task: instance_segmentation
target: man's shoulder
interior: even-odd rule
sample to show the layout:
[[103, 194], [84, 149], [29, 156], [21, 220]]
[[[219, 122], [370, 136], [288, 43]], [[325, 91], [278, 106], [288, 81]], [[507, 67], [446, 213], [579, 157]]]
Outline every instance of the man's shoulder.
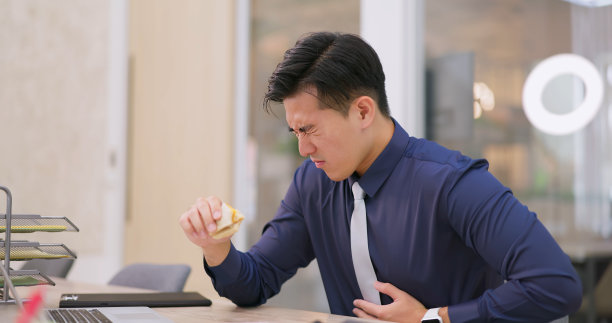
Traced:
[[460, 151], [450, 149], [432, 141], [425, 139], [412, 137], [413, 140], [409, 148], [405, 152], [403, 156], [413, 163], [432, 166], [436, 168], [448, 168], [451, 170], [464, 170], [477, 164], [484, 163], [486, 164], [486, 161], [482, 159], [474, 159], [461, 153]]

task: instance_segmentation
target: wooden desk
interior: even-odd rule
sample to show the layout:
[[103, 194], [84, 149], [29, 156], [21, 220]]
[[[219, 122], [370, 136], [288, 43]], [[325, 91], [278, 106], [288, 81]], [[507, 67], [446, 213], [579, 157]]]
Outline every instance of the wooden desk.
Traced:
[[[228, 300], [217, 296], [205, 295], [212, 300], [213, 304], [209, 307], [186, 307], [164, 308], [153, 308], [160, 314], [178, 323], [187, 322], [269, 322], [325, 322], [335, 323], [381, 322], [331, 314], [275, 307], [265, 305], [253, 308], [241, 308], [236, 306]], [[58, 308], [61, 294], [66, 293], [115, 293], [154, 292], [154, 291], [118, 286], [102, 285], [74, 282], [58, 278], [51, 278], [56, 282], [56, 286], [46, 286], [45, 302], [48, 308]], [[0, 318], [4, 321], [14, 321], [17, 314], [17, 305], [0, 305]], [[33, 287], [19, 287], [17, 291], [20, 297], [27, 297]]]

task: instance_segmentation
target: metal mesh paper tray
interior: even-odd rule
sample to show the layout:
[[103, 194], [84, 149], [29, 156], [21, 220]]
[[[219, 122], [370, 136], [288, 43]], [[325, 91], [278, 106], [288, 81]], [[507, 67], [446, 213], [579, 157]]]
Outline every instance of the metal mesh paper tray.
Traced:
[[[11, 232], [14, 233], [47, 232], [72, 231], [80, 231], [67, 217], [42, 217], [39, 215], [17, 214], [13, 214], [11, 217]], [[5, 232], [6, 230], [6, 219], [5, 214], [0, 214], [0, 233]]]
[[[67, 258], [76, 258], [76, 255], [63, 244], [41, 244], [36, 242], [18, 241], [12, 241], [10, 247], [11, 248], [10, 255], [10, 260], [50, 259]], [[0, 259], [4, 260], [6, 255], [6, 251], [4, 240], [0, 244]]]
[[[51, 285], [56, 285], [50, 278], [36, 270], [11, 270], [9, 275], [12, 283], [15, 287], [22, 286], [30, 286], [46, 284]], [[0, 287], [4, 287], [4, 277], [0, 274]]]

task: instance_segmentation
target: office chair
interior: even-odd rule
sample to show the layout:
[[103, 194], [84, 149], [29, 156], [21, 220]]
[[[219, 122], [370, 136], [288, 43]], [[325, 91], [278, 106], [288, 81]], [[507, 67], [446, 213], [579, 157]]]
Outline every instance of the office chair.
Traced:
[[115, 274], [108, 284], [156, 290], [162, 292], [179, 292], [183, 291], [184, 286], [192, 268], [187, 265], [181, 264], [174, 264], [168, 265], [145, 263], [137, 263], [125, 267]]
[[74, 262], [74, 258], [61, 258], [59, 259], [33, 259], [26, 262], [21, 268], [23, 270], [30, 270], [35, 269], [46, 275], [51, 276], [62, 278], [66, 278]]

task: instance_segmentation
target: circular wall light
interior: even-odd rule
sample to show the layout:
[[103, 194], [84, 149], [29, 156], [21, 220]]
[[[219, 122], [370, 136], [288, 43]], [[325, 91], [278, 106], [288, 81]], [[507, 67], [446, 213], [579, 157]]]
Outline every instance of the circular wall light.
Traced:
[[[537, 65], [528, 76], [523, 89], [523, 108], [528, 119], [532, 125], [543, 132], [554, 135], [564, 135], [572, 133], [586, 126], [595, 116], [603, 100], [603, 81], [594, 65], [589, 61], [581, 56], [574, 54], [559, 54], [548, 58]], [[563, 114], [552, 113], [544, 107], [542, 96], [543, 90], [549, 81], [562, 74], [571, 74], [581, 79], [584, 84], [586, 94], [581, 104], [571, 112]]]

